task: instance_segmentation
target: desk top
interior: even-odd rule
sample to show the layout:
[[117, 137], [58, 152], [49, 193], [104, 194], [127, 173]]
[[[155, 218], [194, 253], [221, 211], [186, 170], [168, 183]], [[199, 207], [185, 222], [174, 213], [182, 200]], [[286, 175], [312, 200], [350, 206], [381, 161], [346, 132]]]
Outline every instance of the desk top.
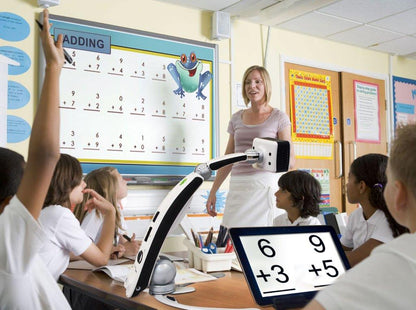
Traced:
[[[113, 280], [103, 272], [93, 272], [89, 270], [81, 270], [69, 269], [59, 278], [59, 283], [76, 290], [81, 291], [93, 297], [118, 307], [132, 309], [177, 309], [160, 303], [149, 293], [143, 292], [132, 298], [125, 298], [125, 289], [122, 283]], [[231, 271], [225, 272], [225, 277], [212, 281], [195, 283], [189, 286], [195, 287], [196, 291], [188, 294], [175, 295], [175, 299], [180, 303], [193, 306], [225, 308], [260, 308], [254, 300], [250, 292], [243, 274], [239, 272]], [[265, 310], [273, 309], [273, 307], [261, 307]]]

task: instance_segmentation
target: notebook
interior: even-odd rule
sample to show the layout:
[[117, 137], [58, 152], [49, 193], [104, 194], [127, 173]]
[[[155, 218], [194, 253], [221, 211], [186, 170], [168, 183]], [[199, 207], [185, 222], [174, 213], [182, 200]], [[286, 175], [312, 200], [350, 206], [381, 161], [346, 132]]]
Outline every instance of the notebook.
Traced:
[[251, 292], [257, 304], [261, 306], [273, 305], [277, 309], [284, 309], [302, 307], [308, 303], [319, 290], [331, 284], [349, 269], [349, 264], [335, 231], [331, 226], [322, 225], [318, 226], [263, 227], [230, 228], [230, 233], [234, 246], [235, 251], [240, 262], [242, 269]]

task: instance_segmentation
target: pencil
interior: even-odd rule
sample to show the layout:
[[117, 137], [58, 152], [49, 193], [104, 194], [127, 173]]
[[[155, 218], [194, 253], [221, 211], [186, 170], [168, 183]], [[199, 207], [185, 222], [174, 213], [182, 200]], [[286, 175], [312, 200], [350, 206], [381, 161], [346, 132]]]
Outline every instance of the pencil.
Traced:
[[[65, 59], [69, 64], [72, 64], [73, 61], [71, 57], [64, 48], [63, 50]], [[43, 26], [36, 18], [35, 20], [40, 29], [43, 30]]]
[[124, 239], [125, 239], [129, 242], [131, 242], [131, 238], [125, 234], [122, 235]]

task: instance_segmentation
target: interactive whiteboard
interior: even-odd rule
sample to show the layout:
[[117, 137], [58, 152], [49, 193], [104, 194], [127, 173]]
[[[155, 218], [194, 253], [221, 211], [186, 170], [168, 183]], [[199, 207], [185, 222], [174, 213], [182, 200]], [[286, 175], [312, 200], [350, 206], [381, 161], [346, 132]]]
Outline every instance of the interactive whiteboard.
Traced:
[[[60, 146], [62, 153], [67, 153], [79, 159], [85, 173], [102, 166], [115, 166], [124, 176], [128, 176], [140, 183], [167, 183], [191, 172], [198, 163], [205, 162], [217, 156], [217, 106], [217, 91], [218, 53], [216, 45], [150, 33], [136, 30], [53, 15], [49, 15], [52, 25], [51, 34], [56, 38], [58, 34], [64, 34], [64, 47], [73, 59], [73, 64], [65, 63], [60, 79], [60, 99], [61, 121]], [[41, 65], [40, 72], [44, 71]]]

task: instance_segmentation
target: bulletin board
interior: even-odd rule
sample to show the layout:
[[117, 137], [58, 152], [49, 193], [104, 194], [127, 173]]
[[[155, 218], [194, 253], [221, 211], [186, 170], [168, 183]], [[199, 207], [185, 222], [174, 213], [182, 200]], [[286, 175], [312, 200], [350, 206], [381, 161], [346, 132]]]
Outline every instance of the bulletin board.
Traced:
[[115, 166], [122, 175], [131, 177], [139, 182], [147, 183], [153, 180], [167, 182], [172, 177], [186, 175], [192, 171], [196, 165], [216, 157], [218, 148], [218, 109], [217, 88], [218, 56], [217, 45], [174, 37], [54, 15], [50, 15], [50, 21], [53, 25], [51, 33], [55, 38], [59, 33], [64, 35], [64, 48], [72, 56], [73, 64], [65, 63], [61, 74], [60, 87], [60, 105], [61, 117], [60, 146], [61, 152], [69, 154], [79, 159], [85, 173], [102, 166]]
[[332, 145], [334, 140], [333, 113], [330, 76], [290, 69], [289, 74], [289, 86], [290, 112], [292, 127], [292, 140], [295, 146], [297, 158], [332, 159]]
[[400, 124], [404, 125], [414, 123], [416, 122], [416, 80], [393, 76], [393, 94], [394, 116], [394, 126], [395, 128]]

